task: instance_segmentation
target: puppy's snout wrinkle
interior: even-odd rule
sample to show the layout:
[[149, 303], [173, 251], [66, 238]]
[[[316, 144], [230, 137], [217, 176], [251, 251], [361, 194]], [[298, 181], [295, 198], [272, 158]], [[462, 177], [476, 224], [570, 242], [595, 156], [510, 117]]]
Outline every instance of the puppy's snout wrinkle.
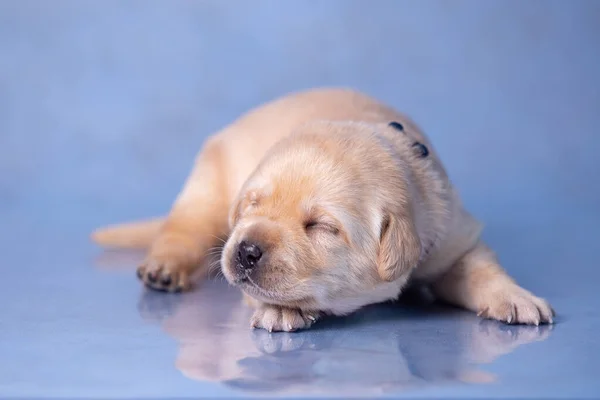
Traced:
[[249, 270], [255, 267], [262, 257], [263, 253], [261, 248], [257, 244], [245, 241], [242, 241], [238, 246], [237, 256], [239, 260], [239, 262], [243, 269]]

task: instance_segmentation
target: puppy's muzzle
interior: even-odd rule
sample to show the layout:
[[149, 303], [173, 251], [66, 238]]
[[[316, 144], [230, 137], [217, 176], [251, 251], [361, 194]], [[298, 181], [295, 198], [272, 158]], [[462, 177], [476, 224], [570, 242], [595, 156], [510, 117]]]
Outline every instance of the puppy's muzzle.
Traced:
[[263, 255], [262, 249], [257, 244], [245, 241], [239, 243], [237, 250], [237, 263], [240, 268], [245, 271], [249, 271], [257, 267]]

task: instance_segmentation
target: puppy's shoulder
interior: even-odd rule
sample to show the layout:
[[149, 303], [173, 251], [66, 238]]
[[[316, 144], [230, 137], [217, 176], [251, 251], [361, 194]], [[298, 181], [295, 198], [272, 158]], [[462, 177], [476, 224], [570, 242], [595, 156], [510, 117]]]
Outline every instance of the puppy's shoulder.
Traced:
[[437, 278], [449, 268], [463, 255], [478, 244], [484, 225], [464, 208], [454, 188], [450, 188], [451, 192], [451, 197], [448, 222], [445, 229], [445, 233], [436, 247], [432, 252], [414, 272], [413, 278], [423, 281], [429, 281]]

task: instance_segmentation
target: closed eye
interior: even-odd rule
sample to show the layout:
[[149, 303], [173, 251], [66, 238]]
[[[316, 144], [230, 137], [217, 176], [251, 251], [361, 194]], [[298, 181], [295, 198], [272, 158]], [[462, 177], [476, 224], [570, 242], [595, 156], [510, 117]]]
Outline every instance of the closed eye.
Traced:
[[305, 229], [307, 233], [312, 232], [318, 231], [322, 231], [330, 233], [336, 235], [339, 233], [339, 229], [334, 225], [330, 223], [314, 220], [310, 220], [305, 223]]

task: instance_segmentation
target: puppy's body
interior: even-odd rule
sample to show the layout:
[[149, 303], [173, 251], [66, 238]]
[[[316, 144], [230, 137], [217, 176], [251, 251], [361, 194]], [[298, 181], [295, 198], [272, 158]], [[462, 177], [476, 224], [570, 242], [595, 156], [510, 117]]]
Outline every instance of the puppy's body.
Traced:
[[365, 305], [396, 298], [409, 281], [429, 284], [437, 296], [444, 300], [499, 320], [535, 324], [552, 321], [553, 311], [547, 303], [521, 288], [508, 277], [492, 253], [479, 239], [481, 228], [478, 222], [465, 211], [431, 143], [413, 122], [403, 115], [367, 96], [350, 90], [324, 89], [293, 94], [254, 109], [209, 139], [197, 158], [194, 168], [164, 224], [133, 225], [110, 228], [96, 232], [94, 237], [101, 244], [118, 246], [143, 244], [135, 238], [148, 238], [148, 231], [156, 231], [147, 258], [137, 273], [149, 287], [170, 291], [187, 288], [189, 279], [221, 237], [228, 237], [222, 256], [223, 272], [229, 282], [240, 287], [249, 296], [248, 301], [257, 308], [252, 325], [272, 330], [292, 330], [310, 326], [321, 313], [347, 314]]

